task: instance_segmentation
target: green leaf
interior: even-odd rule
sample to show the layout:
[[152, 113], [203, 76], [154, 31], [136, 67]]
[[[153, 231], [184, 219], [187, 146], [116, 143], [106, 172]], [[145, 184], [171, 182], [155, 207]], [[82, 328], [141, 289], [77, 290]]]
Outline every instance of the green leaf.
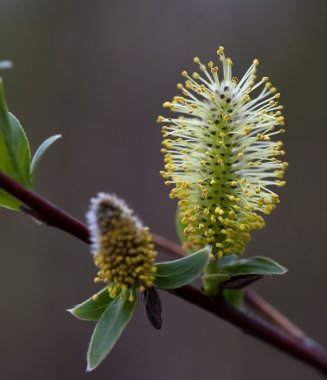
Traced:
[[[17, 118], [9, 112], [5, 99], [3, 82], [0, 77], [0, 172], [2, 172], [22, 185], [27, 188], [31, 188], [34, 181], [35, 171], [43, 155], [50, 145], [60, 137], [60, 135], [52, 136], [43, 142], [35, 154], [31, 164], [31, 156], [29, 143], [25, 133]], [[4, 191], [0, 189], [0, 206], [8, 208], [12, 210], [19, 210], [22, 203]], [[0, 61], [0, 68], [10, 68], [10, 61]]]
[[73, 315], [78, 318], [84, 320], [99, 320], [103, 313], [107, 307], [113, 300], [108, 293], [108, 286], [99, 291], [96, 295], [96, 299], [94, 301], [93, 297], [90, 298], [78, 305], [72, 308], [67, 310]]
[[17, 180], [22, 184], [27, 185], [29, 184], [30, 148], [26, 135], [17, 118], [8, 111], [4, 95], [3, 83], [0, 78], [0, 156], [0, 170], [11, 177]]
[[273, 260], [269, 258], [257, 256], [252, 258], [242, 259], [231, 261], [227, 261], [224, 263], [221, 261], [218, 262], [219, 271], [222, 273], [226, 273], [232, 275], [232, 276], [237, 275], [281, 275], [286, 273], [287, 269], [279, 264]]
[[50, 137], [45, 140], [38, 148], [33, 157], [30, 167], [30, 172], [31, 182], [34, 182], [35, 172], [40, 162], [40, 161], [44, 154], [53, 143], [60, 138], [62, 136], [58, 134]]
[[226, 273], [219, 273], [217, 274], [205, 274], [203, 277], [206, 281], [211, 282], [211, 281], [215, 283], [219, 282], [223, 282], [229, 280], [231, 277], [232, 276]]
[[117, 341], [130, 320], [135, 307], [135, 301], [132, 302], [128, 300], [124, 301], [119, 297], [110, 303], [102, 315], [97, 325], [96, 326], [91, 339], [87, 355], [87, 363], [88, 361], [87, 371], [90, 371], [96, 368], [104, 359], [109, 353]]
[[201, 275], [205, 268], [208, 262], [209, 253], [209, 248], [205, 247], [205, 248], [187, 256], [181, 259], [176, 260], [168, 262], [160, 263], [156, 264], [157, 271], [155, 275], [154, 286], [159, 288], [166, 289], [174, 289], [188, 284], [194, 280]]
[[[30, 186], [29, 168], [30, 164], [30, 147], [26, 135], [17, 118], [8, 111], [7, 105], [5, 100], [3, 83], [0, 77], [0, 171], [6, 174], [26, 187]], [[1, 190], [0, 193], [0, 205], [15, 210], [19, 209], [20, 202], [8, 194]]]
[[[210, 262], [206, 268], [206, 272], [203, 277], [203, 286], [207, 294], [213, 297], [219, 295], [222, 289], [224, 289], [224, 284], [226, 281], [226, 288], [230, 288], [231, 292], [225, 293], [231, 295], [231, 299], [236, 294], [232, 288], [242, 287], [247, 285], [265, 275], [280, 275], [286, 273], [287, 269], [271, 259], [264, 257], [254, 257], [245, 259], [241, 259], [236, 255], [227, 255], [215, 262]], [[226, 276], [225, 278], [221, 276]]]
[[4, 191], [0, 189], [0, 206], [11, 210], [17, 211], [20, 209], [21, 203], [15, 198], [10, 195]]
[[235, 254], [229, 254], [231, 255], [226, 255], [219, 259], [218, 262], [218, 266], [219, 268], [227, 266], [232, 264], [239, 260], [240, 260], [240, 256], [239, 256]]

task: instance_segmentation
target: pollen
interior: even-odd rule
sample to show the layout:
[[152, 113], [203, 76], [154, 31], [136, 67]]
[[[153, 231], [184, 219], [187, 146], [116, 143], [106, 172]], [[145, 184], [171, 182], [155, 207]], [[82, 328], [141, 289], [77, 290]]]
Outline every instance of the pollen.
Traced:
[[[96, 197], [91, 200], [90, 208], [87, 214], [87, 219], [91, 236], [92, 248], [92, 252], [95, 264], [98, 269], [97, 277], [95, 278], [95, 282], [104, 282], [109, 284], [108, 290], [111, 297], [115, 297], [123, 291], [135, 289], [142, 291], [152, 286], [156, 269], [155, 264], [154, 266], [156, 254], [149, 229], [143, 226], [142, 222], [138, 218], [123, 200], [114, 195], [103, 193], [99, 193]], [[132, 299], [132, 292], [130, 292], [127, 298]]]
[[158, 121], [164, 123], [163, 132], [164, 140], [165, 170], [160, 172], [168, 184], [173, 186], [169, 197], [179, 199], [180, 218], [185, 226], [185, 233], [191, 245], [196, 248], [200, 248], [208, 244], [212, 246], [212, 254], [217, 257], [228, 254], [242, 254], [250, 237], [250, 231], [264, 227], [265, 223], [263, 216], [271, 213], [279, 202], [279, 197], [271, 188], [285, 186], [284, 173], [288, 164], [277, 158], [285, 154], [280, 141], [274, 141], [277, 136], [285, 131], [278, 128], [285, 123], [281, 112], [283, 108], [279, 103], [280, 95], [267, 76], [257, 81], [257, 72], [259, 61], [255, 59], [242, 78], [238, 79], [232, 75], [232, 60], [224, 55], [224, 47], [219, 47], [217, 51], [221, 69], [211, 61], [205, 66], [198, 57], [193, 58], [199, 70], [191, 75], [184, 71], [182, 75], [185, 80], [185, 84], [180, 83], [177, 87], [183, 94], [183, 101], [173, 101], [175, 108], [165, 107], [180, 115], [175, 118], [160, 116]]

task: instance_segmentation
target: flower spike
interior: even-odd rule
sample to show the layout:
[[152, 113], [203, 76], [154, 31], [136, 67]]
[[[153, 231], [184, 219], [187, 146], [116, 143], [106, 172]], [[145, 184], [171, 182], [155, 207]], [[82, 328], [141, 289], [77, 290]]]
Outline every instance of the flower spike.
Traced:
[[133, 289], [138, 288], [141, 292], [153, 285], [156, 268], [154, 264], [156, 255], [149, 230], [133, 213], [123, 200], [114, 195], [103, 193], [99, 193], [96, 197], [91, 200], [91, 205], [87, 215], [87, 219], [91, 235], [92, 245], [92, 252], [94, 256], [95, 264], [99, 269], [95, 282], [103, 281], [109, 284], [108, 290], [111, 297], [113, 298], [123, 291], [130, 291], [129, 295], [131, 302], [133, 299]]
[[165, 155], [165, 170], [161, 172], [168, 185], [175, 185], [170, 194], [171, 198], [178, 198], [181, 222], [186, 225], [185, 232], [191, 244], [198, 249], [210, 243], [214, 256], [220, 257], [226, 254], [242, 254], [250, 237], [250, 230], [264, 228], [264, 218], [258, 213], [269, 214], [279, 202], [279, 196], [270, 190], [271, 186], [284, 186], [283, 175], [288, 164], [276, 158], [284, 155], [281, 142], [272, 142], [272, 136], [285, 132], [277, 127], [284, 124], [284, 119], [281, 113], [283, 107], [278, 104], [279, 95], [266, 76], [256, 82], [257, 67], [259, 62], [256, 58], [241, 80], [232, 76], [232, 60], [226, 57], [222, 46], [218, 48], [217, 53], [222, 65], [222, 71], [210, 61], [207, 68], [196, 56], [193, 61], [199, 65], [199, 71], [190, 75], [185, 71], [181, 72], [186, 81], [176, 86], [183, 94], [174, 97], [171, 102], [165, 102], [163, 106], [178, 114], [175, 118], [159, 116], [157, 121], [162, 123], [163, 145], [162, 151]]

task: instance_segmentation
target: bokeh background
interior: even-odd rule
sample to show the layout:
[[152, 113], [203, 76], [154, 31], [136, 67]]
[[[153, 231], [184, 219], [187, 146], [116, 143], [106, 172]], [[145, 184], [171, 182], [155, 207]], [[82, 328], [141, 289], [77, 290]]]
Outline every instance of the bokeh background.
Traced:
[[[67, 1], [45, 0], [0, 0], [0, 59], [11, 59], [15, 64], [14, 69], [3, 73], [10, 110], [22, 121], [34, 150], [49, 135], [63, 133], [63, 138], [47, 154], [38, 173], [37, 191], [82, 220], [90, 198], [99, 191], [114, 192], [125, 198], [153, 231], [176, 240], [174, 228], [175, 202], [168, 199], [168, 192], [158, 172], [162, 167], [160, 126], [155, 121], [163, 102], [175, 94], [182, 69], [194, 70], [192, 58], [197, 54], [205, 60], [216, 59], [216, 46], [223, 45], [234, 62], [234, 73], [240, 77], [255, 57], [261, 61], [259, 75], [269, 75], [281, 93], [285, 111], [287, 134], [283, 135], [290, 165], [287, 175], [288, 186], [281, 190], [281, 204], [270, 217], [264, 231], [254, 233], [246, 254], [271, 256], [290, 269], [283, 278], [268, 278], [255, 285], [256, 289], [317, 340], [327, 345], [326, 269], [327, 265], [325, 212], [326, 208], [326, 129], [327, 3], [323, 0], [308, 1], [174, 0]], [[0, 326], [0, 373], [2, 379], [91, 379], [224, 379], [321, 379], [319, 374], [301, 363], [246, 335], [234, 327], [183, 301], [163, 293], [163, 329], [157, 332], [148, 325], [140, 308], [110, 356], [94, 373], [85, 374], [85, 353], [94, 324], [75, 320], [64, 310], [90, 296], [97, 289], [92, 281], [95, 272], [87, 245], [60, 231], [39, 226], [24, 215], [0, 209], [1, 239], [0, 289], [1, 293]]]

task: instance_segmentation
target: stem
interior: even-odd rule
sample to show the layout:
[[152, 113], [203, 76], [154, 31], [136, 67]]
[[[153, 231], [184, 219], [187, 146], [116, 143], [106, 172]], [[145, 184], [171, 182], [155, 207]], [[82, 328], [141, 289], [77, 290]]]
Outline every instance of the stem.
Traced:
[[236, 308], [222, 299], [213, 301], [199, 290], [191, 286], [187, 286], [169, 292], [209, 312], [242, 329], [247, 333], [274, 346], [279, 349], [322, 371], [325, 377], [327, 374], [327, 350], [311, 340], [305, 342], [297, 340], [282, 330], [257, 317], [249, 314], [240, 309]]
[[[212, 300], [198, 289], [189, 285], [169, 292], [213, 314], [242, 329], [246, 332], [261, 340], [306, 363], [322, 371], [327, 378], [327, 350], [309, 338], [305, 340], [296, 338], [291, 336], [281, 329], [265, 321], [234, 307], [222, 299], [218, 300]], [[25, 205], [22, 209], [48, 225], [61, 229], [87, 243], [89, 243], [89, 234], [87, 226], [52, 204], [35, 193], [25, 188], [21, 185], [4, 174], [0, 172], [0, 187], [7, 192], [19, 200]], [[153, 240], [157, 247], [165, 250], [179, 257], [184, 254], [183, 250], [175, 244], [157, 235], [153, 234]]]
[[307, 338], [304, 332], [285, 316], [270, 304], [262, 297], [258, 295], [258, 294], [251, 290], [247, 290], [245, 293], [245, 298], [248, 304], [250, 305], [262, 314], [266, 318], [295, 338], [302, 340], [307, 339]]

